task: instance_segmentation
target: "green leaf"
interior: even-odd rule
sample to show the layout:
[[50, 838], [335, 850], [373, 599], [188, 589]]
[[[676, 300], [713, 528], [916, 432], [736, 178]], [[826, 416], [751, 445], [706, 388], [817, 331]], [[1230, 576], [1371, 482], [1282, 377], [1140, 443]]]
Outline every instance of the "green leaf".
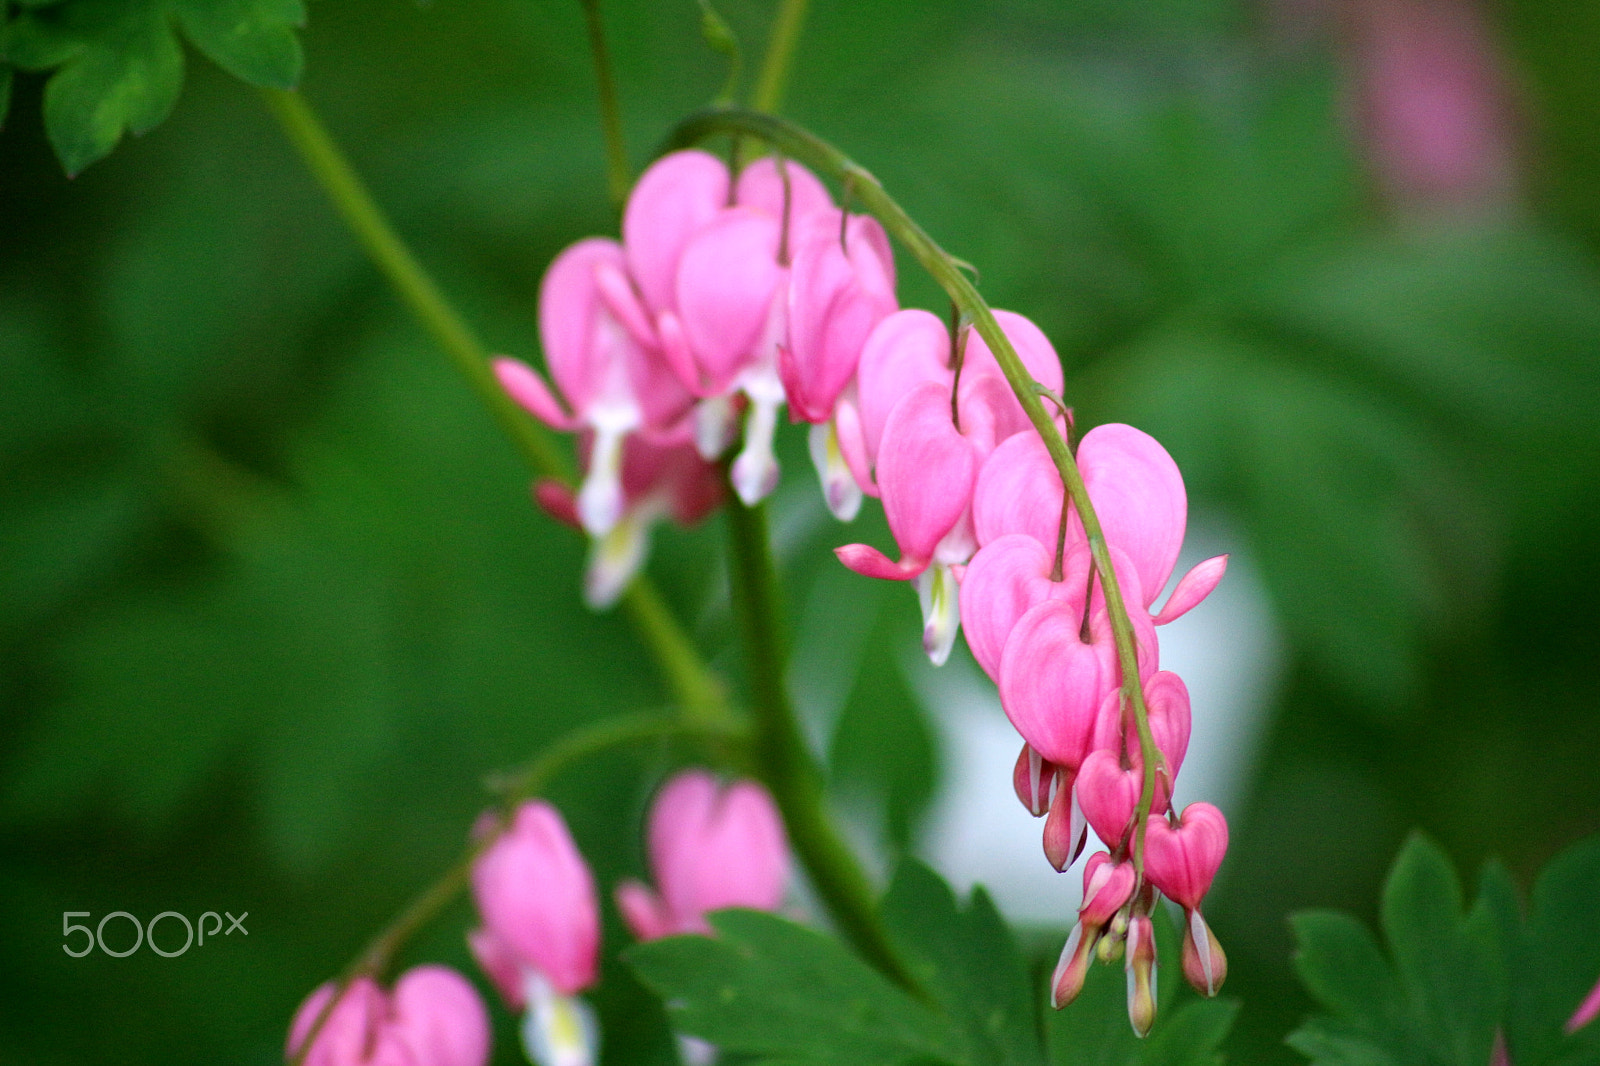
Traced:
[[1470, 911], [1465, 909], [1460, 882], [1442, 850], [1419, 834], [1409, 839], [1393, 866], [1383, 892], [1380, 917], [1391, 955], [1386, 960], [1368, 931], [1353, 919], [1323, 911], [1296, 915], [1293, 924], [1299, 946], [1295, 965], [1312, 996], [1333, 1015], [1313, 1018], [1290, 1036], [1288, 1043], [1320, 1064], [1427, 1064], [1475, 1066], [1488, 1062], [1506, 1000], [1503, 955], [1505, 942], [1497, 910], [1486, 893]]
[[257, 86], [291, 89], [298, 82], [304, 59], [295, 30], [305, 24], [305, 11], [302, 0], [173, 0], [174, 7], [188, 39], [203, 53], [232, 75]]
[[1551, 861], [1535, 883], [1526, 920], [1509, 946], [1508, 961], [1512, 992], [1506, 1037], [1512, 1061], [1520, 1065], [1600, 1063], [1600, 1023], [1592, 1023], [1574, 1035], [1564, 1033], [1564, 1024], [1600, 977], [1600, 924], [1595, 921], [1595, 901], [1600, 898], [1600, 837], [1592, 837], [1571, 847]]
[[43, 106], [46, 130], [51, 143], [70, 177], [111, 152], [125, 131], [136, 135], [146, 132], [164, 120], [176, 102], [183, 80], [183, 53], [162, 9], [151, 2], [115, 5], [105, 1], [91, 5], [82, 0], [73, 6], [69, 37], [79, 42], [46, 85]]
[[674, 937], [631, 948], [625, 955], [643, 981], [663, 998], [677, 1029], [709, 1041], [726, 1054], [751, 1056], [756, 1062], [889, 1066], [910, 1061], [964, 1063], [962, 1037], [948, 1020], [912, 999], [854, 956], [833, 938], [766, 913], [732, 910], [711, 916], [716, 937]]
[[901, 867], [882, 904], [883, 917], [898, 952], [916, 981], [965, 1032], [970, 1062], [1016, 1066], [1043, 1063], [1037, 1013], [1039, 998], [1010, 932], [982, 887], [976, 888], [966, 909], [960, 909], [949, 886], [920, 862], [908, 861]]
[[0, 62], [0, 129], [4, 128], [10, 105], [13, 80], [13, 69], [8, 65]]

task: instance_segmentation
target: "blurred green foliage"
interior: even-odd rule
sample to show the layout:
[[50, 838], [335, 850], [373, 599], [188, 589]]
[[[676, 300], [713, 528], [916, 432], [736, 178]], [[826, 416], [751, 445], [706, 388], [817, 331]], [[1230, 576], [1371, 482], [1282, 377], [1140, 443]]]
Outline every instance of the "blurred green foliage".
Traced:
[[[486, 796], [478, 783], [580, 721], [661, 703], [664, 690], [628, 628], [578, 606], [582, 546], [532, 510], [515, 456], [361, 257], [248, 88], [209, 63], [190, 63], [170, 119], [68, 182], [46, 136], [51, 91], [42, 75], [0, 66], [12, 98], [0, 151], [0, 951], [0, 1048], [9, 1062], [275, 1062], [292, 1007], [449, 861]], [[1231, 956], [1229, 991], [1243, 1001], [1231, 1046], [1246, 1061], [1293, 1061], [1281, 1040], [1312, 1007], [1290, 980], [1288, 911], [1313, 904], [1371, 912], [1388, 861], [1409, 826], [1422, 825], [1464, 864], [1498, 852], [1518, 880], [1600, 820], [1589, 779], [1600, 745], [1592, 590], [1600, 580], [1600, 368], [1600, 95], [1592, 91], [1600, 23], [1518, 0], [1497, 9], [1531, 109], [1530, 201], [1510, 218], [1471, 227], [1391, 218], [1376, 200], [1349, 139], [1333, 50], [1274, 43], [1252, 6], [1218, 0], [963, 3], [815, 0], [785, 110], [867, 165], [946, 248], [979, 266], [988, 299], [1036, 318], [1058, 345], [1081, 419], [1133, 421], [1163, 440], [1185, 471], [1194, 511], [1227, 517], [1266, 577], [1292, 659], [1209, 915]], [[303, 85], [429, 267], [496, 350], [534, 355], [536, 282], [555, 251], [581, 235], [613, 231], [580, 8], [571, 0], [347, 1], [312, 5]], [[789, 435], [777, 523], [800, 695], [842, 800], [867, 811], [892, 851], [913, 842], [945, 754], [900, 665], [917, 632], [910, 595], [841, 578], [800, 440]], [[635, 165], [680, 115], [714, 98], [727, 71], [701, 40], [696, 3], [605, 3]], [[602, 884], [642, 869], [637, 819], [670, 751], [599, 760], [563, 778], [555, 792]], [[173, 958], [62, 955], [60, 913], [250, 911], [249, 931]], [[716, 523], [659, 536], [652, 570], [716, 667], [738, 680]], [[599, 1000], [610, 1062], [672, 1061], [661, 1007], [611, 961]], [[749, 58], [765, 40], [769, 3], [718, 3]], [[464, 905], [412, 952], [464, 965]], [[902, 259], [904, 302], [943, 310], [937, 291]], [[148, 100], [114, 121], [139, 129], [160, 109]], [[850, 536], [887, 542], [878, 518]], [[607, 944], [627, 943], [609, 907]]]

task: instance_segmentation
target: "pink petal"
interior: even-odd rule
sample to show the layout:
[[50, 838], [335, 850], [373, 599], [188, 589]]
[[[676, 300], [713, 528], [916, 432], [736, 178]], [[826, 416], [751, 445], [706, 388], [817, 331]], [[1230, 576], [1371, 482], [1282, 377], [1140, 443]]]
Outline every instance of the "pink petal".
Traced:
[[940, 382], [948, 389], [951, 376], [948, 366], [949, 338], [945, 323], [927, 311], [908, 309], [891, 314], [872, 330], [861, 353], [858, 368], [858, 391], [863, 437], [869, 459], [876, 462], [884, 427], [892, 410], [910, 389], [923, 382]]
[[875, 498], [880, 495], [872, 476], [857, 404], [847, 397], [836, 404], [834, 418], [836, 437], [841, 454], [862, 492]]
[[456, 971], [439, 965], [422, 965], [409, 970], [400, 979], [393, 990], [393, 1012], [390, 1023], [400, 1040], [411, 1052], [415, 1062], [432, 1066], [484, 1066], [488, 1059], [490, 1044], [490, 1027], [486, 1010], [473, 987]]
[[729, 175], [723, 162], [703, 151], [691, 150], [672, 153], [658, 160], [640, 176], [628, 200], [621, 225], [628, 268], [652, 316], [673, 306], [679, 259], [693, 235], [729, 204]]
[[1083, 613], [1068, 601], [1051, 599], [1034, 606], [1018, 620], [1005, 646], [1001, 661], [999, 688], [1003, 710], [1026, 742], [1048, 760], [1074, 772], [1086, 755], [1106, 682], [1100, 656], [1079, 638]]
[[[385, 1011], [386, 997], [370, 977], [358, 977], [347, 986], [321, 1027], [305, 1059], [306, 1066], [342, 1066], [360, 1061]], [[292, 1058], [304, 1042], [335, 991], [335, 983], [327, 982], [320, 986], [301, 1004], [292, 1021], [286, 1049], [286, 1058]]]
[[596, 271], [623, 268], [623, 251], [614, 241], [591, 237], [570, 246], [556, 257], [541, 280], [538, 312], [541, 341], [550, 375], [575, 414], [581, 415], [606, 386], [606, 379], [625, 348], [635, 345], [601, 301]]
[[1152, 883], [1167, 896], [1187, 909], [1197, 909], [1210, 886], [1226, 852], [1228, 841], [1228, 830], [1225, 818], [1217, 808], [1204, 802], [1192, 804], [1185, 808], [1176, 827], [1170, 826], [1165, 819], [1152, 819], [1147, 827], [1145, 861], [1146, 873]]
[[1076, 458], [1108, 543], [1126, 553], [1135, 563], [1144, 597], [1140, 606], [1148, 607], [1166, 585], [1181, 547], [1186, 523], [1186, 496], [1180, 472], [1168, 453], [1150, 436], [1128, 425], [1110, 424], [1097, 427], [1084, 436]]
[[494, 986], [509, 1009], [519, 1013], [526, 1007], [522, 963], [508, 945], [487, 928], [470, 929], [466, 937], [469, 949], [479, 967]]
[[1080, 612], [1086, 585], [1088, 555], [1081, 553], [1070, 557], [1076, 568], [1073, 573], [1064, 572], [1060, 583], [1049, 579], [1054, 565], [1053, 553], [1027, 535], [1013, 534], [992, 541], [972, 558], [963, 577], [960, 599], [962, 628], [974, 657], [991, 679], [998, 679], [1003, 649], [1015, 625], [1024, 613], [1047, 598], [1075, 600]]
[[1188, 571], [1180, 581], [1154, 620], [1157, 625], [1166, 624], [1179, 618], [1201, 602], [1213, 591], [1225, 573], [1228, 559], [1228, 555], [1220, 555], [1203, 561]]
[[887, 253], [887, 239], [877, 221], [867, 216], [850, 216], [847, 245], [840, 240], [840, 212], [832, 211], [812, 217], [791, 238], [792, 261], [789, 292], [789, 348], [784, 365], [784, 382], [792, 412], [812, 423], [827, 421], [845, 384], [854, 376], [865, 341], [877, 324], [896, 310], [891, 260], [887, 278], [878, 256]]
[[753, 356], [784, 273], [777, 263], [779, 231], [775, 220], [751, 208], [729, 208], [701, 228], [684, 248], [678, 269], [675, 293], [684, 334], [702, 379], [701, 395], [719, 395], [726, 391], [733, 378]]
[[1042, 440], [1035, 433], [1025, 432], [1013, 435], [995, 448], [980, 470], [973, 495], [973, 518], [978, 544], [986, 545], [1007, 534], [1025, 534], [1053, 553], [1057, 541], [1064, 490], [1058, 473]]
[[1008, 383], [998, 373], [991, 371], [969, 373], [964, 370], [959, 387], [960, 432], [972, 445], [980, 466], [1001, 443], [1015, 435], [1032, 432], [1032, 428], [1016, 401]]
[[1013, 787], [1019, 801], [1035, 817], [1043, 817], [1050, 807], [1059, 768], [1044, 759], [1025, 742], [1013, 770]]
[[1087, 824], [1077, 797], [1075, 776], [1061, 769], [1057, 774], [1058, 784], [1047, 814], [1042, 836], [1043, 851], [1047, 859], [1058, 872], [1064, 872], [1080, 854], [1087, 840]]
[[1563, 1030], [1568, 1034], [1574, 1033], [1594, 1020], [1596, 1016], [1600, 1016], [1600, 983], [1597, 983], [1566, 1023]]
[[573, 529], [581, 531], [582, 527], [576, 508], [576, 497], [571, 487], [553, 479], [539, 479], [533, 486], [533, 497], [538, 506], [557, 521]]
[[706, 771], [690, 770], [676, 776], [660, 792], [649, 815], [651, 865], [661, 894], [659, 907], [676, 932], [706, 932], [705, 914], [731, 905], [774, 911], [781, 903], [788, 867], [788, 850], [781, 819], [767, 791], [755, 782], [742, 781], [723, 787]]
[[662, 360], [688, 392], [697, 393], [703, 388], [698, 369], [681, 321], [675, 311], [662, 311], [657, 317], [656, 329], [659, 345], [659, 354]]
[[929, 560], [908, 560], [898, 563], [890, 559], [877, 549], [865, 544], [851, 544], [835, 548], [835, 554], [846, 567], [863, 576], [886, 580], [911, 580], [925, 569]]
[[1084, 760], [1079, 770], [1077, 781], [1079, 803], [1089, 824], [1108, 848], [1116, 848], [1122, 843], [1139, 801], [1143, 785], [1141, 772], [1134, 769], [1123, 769], [1118, 753], [1102, 748], [1091, 752]]
[[637, 939], [646, 942], [674, 934], [671, 918], [659, 896], [648, 887], [637, 881], [629, 880], [617, 884], [614, 893], [615, 902], [624, 920]]
[[571, 431], [577, 427], [576, 421], [562, 406], [536, 371], [520, 361], [507, 357], [493, 359], [492, 368], [501, 385], [513, 400], [547, 425], [563, 431]]
[[[1032, 378], [1059, 395], [1063, 387], [1063, 375], [1059, 357], [1048, 339], [1036, 325], [1020, 314], [997, 309], [993, 314], [1002, 331], [1011, 342]], [[972, 329], [967, 340], [964, 358], [963, 376], [970, 370], [976, 373], [990, 372], [1002, 374], [998, 361], [977, 330]], [[1020, 403], [1013, 396], [1016, 412], [1021, 415]]]
[[905, 560], [930, 560], [941, 539], [955, 527], [968, 508], [976, 464], [972, 447], [951, 423], [947, 392], [940, 384], [926, 382], [907, 391], [891, 413], [885, 425], [876, 466], [876, 479], [888, 523]]
[[790, 212], [787, 222], [791, 229], [808, 215], [833, 209], [833, 201], [826, 187], [809, 169], [791, 160], [780, 161], [774, 157], [766, 156], [752, 162], [741, 170], [736, 185], [734, 202], [758, 209], [776, 220], [781, 220], [786, 197], [785, 184], [787, 179], [787, 200]]

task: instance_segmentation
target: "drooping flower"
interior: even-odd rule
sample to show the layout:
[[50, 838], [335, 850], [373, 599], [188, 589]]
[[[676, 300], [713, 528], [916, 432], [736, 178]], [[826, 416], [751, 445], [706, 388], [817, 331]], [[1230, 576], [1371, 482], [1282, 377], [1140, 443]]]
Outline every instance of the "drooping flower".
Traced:
[[710, 933], [705, 915], [714, 910], [736, 907], [773, 911], [781, 905], [789, 866], [789, 854], [781, 818], [766, 789], [754, 781], [744, 780], [723, 784], [704, 770], [689, 770], [675, 776], [660, 792], [652, 805], [648, 827], [649, 858], [656, 889], [635, 881], [623, 882], [615, 892], [620, 911], [635, 935], [644, 940], [685, 933]]
[[[577, 995], [597, 980], [600, 917], [593, 880], [559, 813], [544, 801], [530, 801], [517, 808], [510, 825], [475, 861], [472, 874], [473, 894], [484, 924], [467, 936], [474, 955], [512, 1010], [526, 1011], [522, 1028], [524, 1048], [538, 1066], [591, 1066], [599, 1043], [592, 1012]], [[479, 832], [492, 832], [493, 821], [484, 821]]]
[[1183, 959], [1185, 979], [1205, 996], [1216, 995], [1226, 976], [1226, 955], [1199, 911], [1201, 903], [1225, 855], [1228, 841], [1227, 822], [1219, 810], [1207, 803], [1188, 804], [1174, 825], [1163, 818], [1151, 818], [1146, 830], [1145, 853], [1146, 875], [1154, 886], [1184, 908], [1186, 917]]
[[292, 1021], [286, 1048], [287, 1059], [299, 1054], [317, 1021], [327, 1015], [303, 1057], [304, 1066], [483, 1066], [489, 1060], [490, 1028], [487, 1012], [473, 987], [455, 970], [435, 965], [423, 965], [405, 972], [389, 993], [368, 976], [352, 979], [329, 1009], [337, 990], [332, 981], [319, 987], [301, 1004]]

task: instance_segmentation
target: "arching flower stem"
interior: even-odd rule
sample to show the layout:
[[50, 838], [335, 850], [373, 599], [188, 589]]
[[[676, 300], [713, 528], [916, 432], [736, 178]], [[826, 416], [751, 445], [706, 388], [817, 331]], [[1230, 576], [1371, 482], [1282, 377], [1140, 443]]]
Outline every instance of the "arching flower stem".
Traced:
[[1080, 518], [1105, 595], [1120, 668], [1123, 697], [1134, 716], [1144, 768], [1133, 850], [1135, 869], [1142, 878], [1145, 832], [1163, 759], [1152, 735], [1140, 682], [1133, 628], [1113, 567], [1107, 542], [1070, 447], [1038, 396], [1035, 382], [989, 308], [954, 258], [944, 251], [885, 191], [873, 175], [826, 142], [801, 127], [771, 115], [733, 109], [717, 109], [690, 116], [674, 129], [664, 150], [687, 147], [714, 136], [753, 137], [822, 174], [838, 180], [937, 281], [991, 349], [1017, 399], [1043, 441]]

